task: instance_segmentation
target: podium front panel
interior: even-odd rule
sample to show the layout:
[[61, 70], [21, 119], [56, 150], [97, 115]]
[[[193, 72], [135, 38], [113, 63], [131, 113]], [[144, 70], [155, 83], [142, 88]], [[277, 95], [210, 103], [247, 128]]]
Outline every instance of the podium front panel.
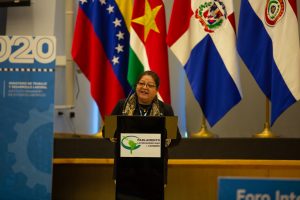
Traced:
[[[166, 164], [167, 159], [165, 153], [164, 142], [166, 138], [165, 123], [164, 117], [155, 117], [133, 116], [118, 116], [117, 123], [117, 130], [115, 135], [118, 140], [115, 154], [116, 158], [116, 199], [120, 200], [131, 199], [129, 200], [139, 199], [160, 200], [164, 198], [164, 183]], [[146, 138], [150, 134], [160, 134], [160, 145], [161, 157], [120, 157], [120, 147], [122, 138], [120, 138], [120, 133], [134, 133], [134, 135], [140, 138]], [[154, 139], [158, 137], [150, 137]]]

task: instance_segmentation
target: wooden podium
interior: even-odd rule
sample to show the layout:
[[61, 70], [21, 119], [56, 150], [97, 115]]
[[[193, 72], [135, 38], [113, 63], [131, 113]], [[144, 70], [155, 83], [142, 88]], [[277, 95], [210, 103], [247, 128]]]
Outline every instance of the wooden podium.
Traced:
[[149, 200], [159, 200], [164, 199], [164, 187], [167, 165], [167, 150], [165, 147], [165, 143], [166, 139], [175, 139], [177, 131], [177, 116], [163, 116], [159, 117], [153, 116], [109, 116], [105, 118], [105, 137], [117, 139], [115, 151], [116, 183], [116, 194], [115, 196], [117, 200]]

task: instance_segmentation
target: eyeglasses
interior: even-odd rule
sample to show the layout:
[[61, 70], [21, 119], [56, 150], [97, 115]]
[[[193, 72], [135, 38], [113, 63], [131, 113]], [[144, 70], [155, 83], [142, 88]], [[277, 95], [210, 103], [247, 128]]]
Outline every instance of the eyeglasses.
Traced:
[[156, 88], [156, 85], [152, 83], [138, 82], [138, 85], [141, 87], [145, 87], [145, 86], [149, 88]]

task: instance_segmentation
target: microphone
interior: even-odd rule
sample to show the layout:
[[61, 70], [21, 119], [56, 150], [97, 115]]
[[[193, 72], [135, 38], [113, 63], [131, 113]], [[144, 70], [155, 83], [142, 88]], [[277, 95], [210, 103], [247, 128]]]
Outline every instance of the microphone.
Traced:
[[130, 97], [134, 92], [134, 90], [132, 87], [131, 89], [125, 100], [124, 104], [123, 105], [122, 111], [122, 115], [125, 115], [125, 108], [128, 101]]
[[[160, 106], [159, 107], [159, 116], [164, 116], [163, 112], [161, 111]], [[160, 105], [158, 98], [156, 96], [156, 101], [158, 105]]]

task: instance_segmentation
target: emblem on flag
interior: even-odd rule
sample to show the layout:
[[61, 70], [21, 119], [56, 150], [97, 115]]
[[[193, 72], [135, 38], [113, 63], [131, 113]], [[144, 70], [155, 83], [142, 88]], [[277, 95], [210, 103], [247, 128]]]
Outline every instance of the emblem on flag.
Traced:
[[285, 12], [285, 9], [286, 5], [285, 0], [267, 0], [266, 6], [265, 9], [265, 21], [268, 26], [273, 26], [281, 19]]
[[[210, 125], [213, 126], [234, 106], [242, 99], [242, 93], [239, 76], [239, 70], [238, 59], [236, 49], [236, 41], [233, 2], [229, 0], [205, 0], [200, 3], [195, 4], [195, 0], [174, 0], [168, 35], [168, 45], [180, 62], [185, 71], [194, 96], [201, 107], [202, 111]], [[218, 34], [209, 34], [214, 32], [218, 32]], [[186, 17], [182, 17], [184, 13]]]
[[215, 0], [207, 2], [200, 4], [198, 9], [196, 9], [195, 14], [195, 18], [199, 20], [203, 27], [206, 32], [213, 33], [214, 31], [215, 30], [221, 26], [223, 22], [227, 19], [227, 12], [224, 3], [220, 0]]
[[[271, 126], [286, 109], [296, 102], [300, 100], [300, 75], [299, 71], [300, 61], [299, 34], [297, 15], [297, 0], [267, 0], [263, 1], [251, 0], [242, 0], [241, 4], [238, 33], [238, 51], [241, 57], [259, 86], [263, 92], [270, 101], [271, 105]], [[276, 28], [269, 28], [275, 26], [276, 24]]]

